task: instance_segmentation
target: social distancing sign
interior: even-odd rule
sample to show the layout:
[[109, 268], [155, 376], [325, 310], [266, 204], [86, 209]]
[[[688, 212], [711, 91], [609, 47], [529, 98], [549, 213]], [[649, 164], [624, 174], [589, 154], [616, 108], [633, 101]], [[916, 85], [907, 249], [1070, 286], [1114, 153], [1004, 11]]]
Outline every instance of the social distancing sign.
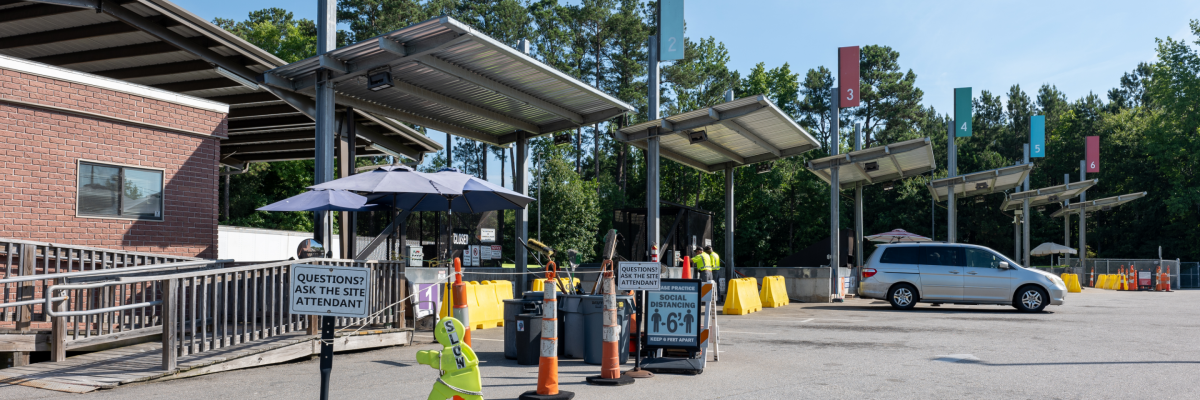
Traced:
[[370, 270], [366, 268], [309, 265], [298, 264], [291, 267], [289, 311], [291, 314], [365, 318], [369, 313]]
[[646, 316], [647, 320], [647, 345], [652, 346], [681, 347], [699, 347], [699, 339], [701, 315], [700, 292], [700, 283], [696, 281], [674, 282], [666, 281], [661, 283], [660, 290], [647, 292]]

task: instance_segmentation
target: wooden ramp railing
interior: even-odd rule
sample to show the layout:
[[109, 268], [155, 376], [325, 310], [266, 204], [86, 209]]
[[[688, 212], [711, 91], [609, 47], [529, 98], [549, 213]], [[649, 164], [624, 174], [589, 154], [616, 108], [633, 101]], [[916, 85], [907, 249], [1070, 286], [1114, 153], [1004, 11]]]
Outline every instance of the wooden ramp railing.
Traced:
[[[371, 270], [373, 286], [370, 293], [371, 318], [338, 318], [338, 327], [390, 324], [394, 328], [406, 328], [406, 312], [407, 283], [404, 277], [404, 263], [399, 261], [363, 261], [320, 259], [299, 260], [249, 265], [145, 276], [121, 276], [108, 281], [51, 285], [43, 307], [57, 320], [61, 318], [90, 318], [117, 313], [126, 322], [128, 316], [141, 323], [139, 330], [156, 329], [162, 332], [162, 369], [169, 371], [176, 370], [178, 357], [213, 350], [302, 330], [312, 335], [310, 327], [315, 326], [308, 317], [290, 314], [288, 310], [290, 295], [290, 267], [296, 264], [332, 265], [367, 268]], [[103, 307], [89, 307], [80, 299], [87, 299], [120, 293], [122, 301]], [[119, 340], [122, 333], [109, 330], [110, 338]], [[86, 305], [72, 309], [64, 306], [75, 303]]]

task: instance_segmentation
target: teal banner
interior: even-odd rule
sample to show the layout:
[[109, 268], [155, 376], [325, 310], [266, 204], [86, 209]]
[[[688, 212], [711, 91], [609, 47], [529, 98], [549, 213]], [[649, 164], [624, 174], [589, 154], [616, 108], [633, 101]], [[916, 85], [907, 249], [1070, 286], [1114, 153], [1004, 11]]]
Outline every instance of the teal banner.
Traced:
[[680, 60], [685, 58], [684, 25], [684, 0], [660, 0], [659, 31], [660, 48], [659, 46], [660, 61]]
[[1046, 153], [1045, 144], [1045, 116], [1038, 115], [1031, 117], [1030, 150], [1030, 157], [1036, 157], [1038, 158], [1045, 157]]
[[968, 137], [972, 136], [972, 101], [971, 88], [958, 88], [954, 89], [954, 105], [955, 137]]

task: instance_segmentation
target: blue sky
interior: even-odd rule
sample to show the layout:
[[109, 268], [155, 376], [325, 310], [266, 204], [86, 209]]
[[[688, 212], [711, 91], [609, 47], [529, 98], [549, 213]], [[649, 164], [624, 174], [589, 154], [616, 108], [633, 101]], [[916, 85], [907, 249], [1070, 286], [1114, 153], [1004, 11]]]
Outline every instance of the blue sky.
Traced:
[[[1138, 62], [1154, 60], [1155, 38], [1197, 39], [1188, 30], [1188, 18], [1200, 19], [1200, 1], [909, 1], [831, 1], [817, 2], [777, 0], [687, 0], [685, 10], [689, 38], [714, 37], [725, 44], [731, 55], [730, 67], [745, 73], [760, 61], [769, 68], [789, 63], [793, 71], [801, 73], [822, 64], [836, 71], [836, 47], [873, 44], [890, 46], [900, 53], [900, 67], [915, 71], [918, 85], [925, 93], [924, 103], [946, 113], [952, 108], [952, 88], [971, 86], [976, 97], [984, 89], [1001, 95], [1017, 83], [1032, 97], [1043, 83], [1054, 84], [1072, 100], [1093, 92], [1103, 97], [1107, 90], [1116, 86], [1121, 75], [1133, 69]], [[178, 4], [204, 18], [244, 19], [250, 11], [271, 7], [286, 8], [302, 18], [316, 19], [316, 1], [250, 0], [175, 0]], [[430, 135], [439, 142], [444, 140], [444, 134]]]

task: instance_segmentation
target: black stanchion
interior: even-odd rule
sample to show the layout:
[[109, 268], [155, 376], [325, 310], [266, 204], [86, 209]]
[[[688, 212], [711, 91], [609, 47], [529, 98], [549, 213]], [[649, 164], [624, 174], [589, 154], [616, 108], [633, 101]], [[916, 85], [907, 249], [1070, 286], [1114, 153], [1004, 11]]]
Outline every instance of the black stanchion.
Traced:
[[321, 338], [320, 367], [321, 377], [320, 400], [329, 400], [329, 389], [330, 379], [333, 363], [333, 342], [335, 331], [335, 317], [329, 316], [320, 316], [321, 324]]

